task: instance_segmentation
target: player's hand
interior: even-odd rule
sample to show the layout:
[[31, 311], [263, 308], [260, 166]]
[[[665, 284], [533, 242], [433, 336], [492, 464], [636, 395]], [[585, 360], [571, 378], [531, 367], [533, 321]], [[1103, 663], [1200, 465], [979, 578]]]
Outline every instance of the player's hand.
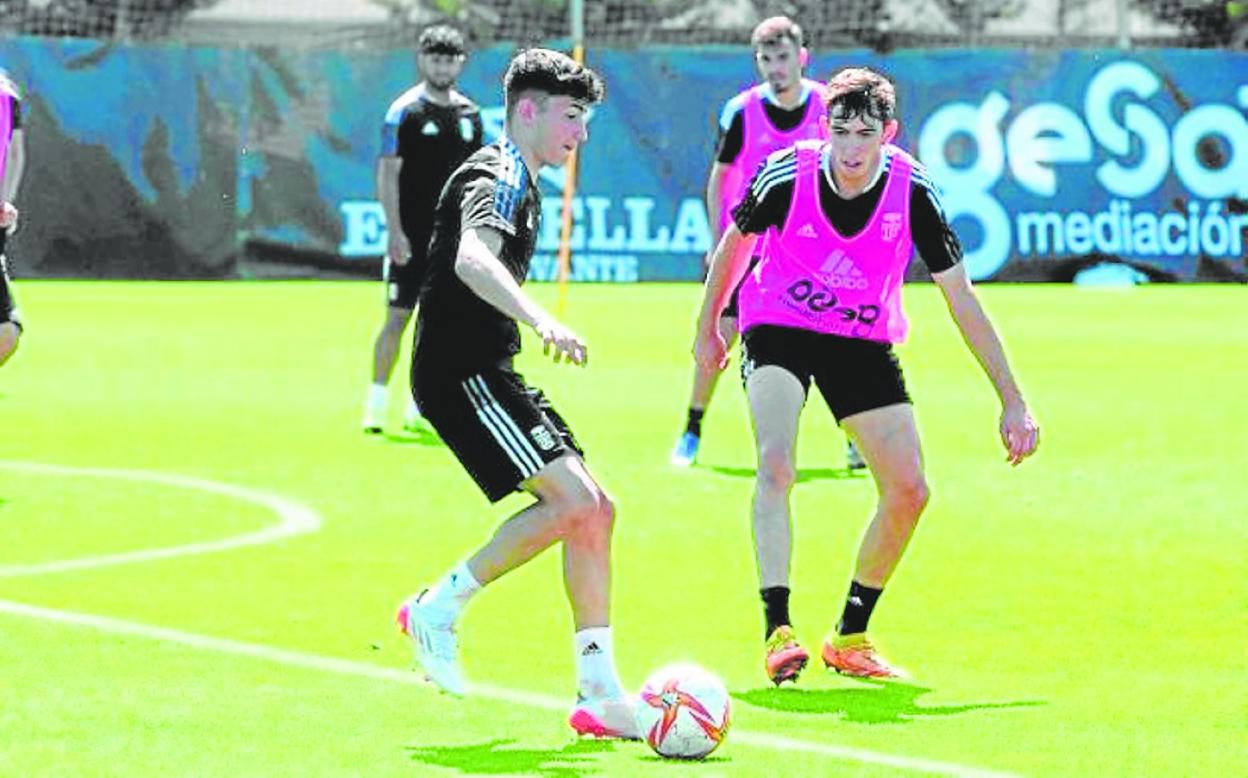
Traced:
[[570, 329], [555, 319], [540, 319], [532, 326], [543, 342], [543, 355], [553, 355], [554, 363], [559, 363], [565, 360], [575, 365], [586, 365], [588, 357], [587, 345], [583, 339]]
[[19, 216], [19, 210], [11, 203], [4, 200], [0, 208], [0, 227], [11, 233], [16, 230]]
[[700, 365], [722, 371], [728, 365], [728, 348], [718, 330], [713, 328], [711, 332], [699, 332], [694, 345], [693, 352], [696, 362]]
[[387, 254], [391, 262], [400, 266], [404, 265], [409, 261], [411, 254], [410, 244], [406, 237], [401, 230], [393, 230], [389, 232]]
[[1039, 426], [1024, 404], [1019, 403], [1004, 407], [1000, 421], [1000, 433], [1002, 442], [1007, 451], [1007, 460], [1012, 466], [1016, 466], [1037, 450], [1039, 443]]

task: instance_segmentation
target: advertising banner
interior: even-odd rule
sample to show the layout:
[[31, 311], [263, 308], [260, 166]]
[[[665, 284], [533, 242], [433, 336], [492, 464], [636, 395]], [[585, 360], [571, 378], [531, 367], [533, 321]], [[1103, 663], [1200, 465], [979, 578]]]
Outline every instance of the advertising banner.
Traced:
[[[393, 99], [419, 79], [413, 51], [372, 52], [186, 49], [16, 39], [0, 43], [0, 62], [25, 88], [30, 155], [20, 265], [38, 274], [216, 277], [268, 272], [299, 275], [362, 267], [374, 269], [385, 244], [385, 223], [374, 193], [374, 171], [385, 113]], [[1213, 50], [946, 50], [816, 52], [806, 73], [821, 80], [842, 65], [863, 64], [883, 69], [898, 81], [901, 144], [917, 155], [944, 192], [944, 206], [966, 248], [966, 265], [976, 280], [1069, 280], [1072, 269], [1112, 258], [1158, 279], [1248, 279], [1248, 54]], [[607, 100], [593, 111], [573, 201], [573, 279], [594, 282], [699, 279], [711, 238], [703, 198], [722, 104], [755, 79], [751, 54], [745, 46], [589, 51], [589, 61], [608, 81]], [[499, 46], [472, 53], [459, 87], [482, 106], [488, 140], [503, 132], [502, 75], [513, 50]], [[564, 171], [542, 171], [543, 220], [532, 278], [555, 278]], [[249, 256], [279, 256], [283, 271], [257, 271]]]

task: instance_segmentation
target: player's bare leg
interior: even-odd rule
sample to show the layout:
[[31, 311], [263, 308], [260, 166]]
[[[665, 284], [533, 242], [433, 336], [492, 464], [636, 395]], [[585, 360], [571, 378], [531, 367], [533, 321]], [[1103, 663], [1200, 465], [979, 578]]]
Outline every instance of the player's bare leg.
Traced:
[[877, 486], [879, 498], [875, 513], [863, 536], [856, 562], [851, 590], [841, 621], [824, 646], [823, 657], [829, 667], [845, 674], [879, 677], [898, 677], [906, 674], [885, 661], [866, 637], [866, 626], [877, 599], [899, 563], [929, 499], [929, 489], [924, 475], [920, 444], [912, 408], [909, 404], [898, 404], [850, 416], [841, 422], [857, 439]]
[[[693, 383], [689, 404], [689, 413], [686, 429], [679, 438], [670, 456], [671, 464], [682, 467], [691, 466], [696, 460], [700, 445], [702, 417], [711, 400], [722, 371], [714, 366], [704, 366], [695, 360]], [[737, 317], [722, 316], [719, 321], [719, 332], [729, 350], [733, 347], [737, 337]]]
[[[789, 371], [773, 366], [763, 366], [753, 371], [747, 379], [746, 388], [754, 429], [758, 458], [754, 498], [752, 507], [755, 550], [761, 591], [768, 608], [764, 666], [768, 677], [778, 685], [787, 680], [795, 680], [808, 661], [809, 655], [798, 643], [788, 619], [787, 604], [792, 542], [789, 496], [796, 479], [796, 447], [798, 423], [806, 397], [801, 384]], [[773, 602], [776, 597], [780, 598], [778, 606]]]
[[413, 314], [413, 309], [407, 308], [388, 307], [383, 325], [375, 339], [372, 380], [367, 393], [362, 423], [363, 430], [370, 433], [380, 433], [383, 429], [388, 397], [388, 384], [394, 367], [404, 331]]
[[20, 337], [20, 329], [16, 324], [6, 321], [0, 323], [0, 365], [3, 365], [12, 355], [16, 351]]

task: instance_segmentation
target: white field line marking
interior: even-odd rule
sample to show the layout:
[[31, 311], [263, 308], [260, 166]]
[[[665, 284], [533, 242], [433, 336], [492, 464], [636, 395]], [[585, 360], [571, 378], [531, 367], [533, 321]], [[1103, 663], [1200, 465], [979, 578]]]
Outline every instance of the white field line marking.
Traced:
[[216, 494], [259, 505], [272, 511], [280, 518], [277, 524], [252, 532], [219, 540], [96, 556], [28, 564], [0, 565], [0, 578], [43, 574], [118, 565], [184, 556], [214, 553], [273, 542], [289, 537], [318, 530], [321, 526], [321, 519], [315, 511], [297, 502], [276, 495], [229, 484], [187, 476], [148, 471], [77, 467], [14, 461], [0, 460], [0, 469], [44, 475], [103, 478], [158, 484]]
[[[201, 650], [248, 657], [300, 668], [403, 684], [429, 686], [418, 673], [381, 667], [361, 662], [316, 655], [258, 644], [247, 643], [101, 616], [51, 609], [0, 599], [0, 613], [89, 628], [108, 633], [133, 636], [177, 644]], [[868, 750], [733, 729], [731, 736], [733, 742], [753, 747], [778, 751], [796, 751], [840, 760], [895, 768], [901, 770], [960, 778], [1007, 778], [1010, 774], [940, 761], [891, 755]], [[546, 710], [565, 712], [569, 707], [567, 701], [541, 694], [473, 683], [470, 693], [482, 698]]]

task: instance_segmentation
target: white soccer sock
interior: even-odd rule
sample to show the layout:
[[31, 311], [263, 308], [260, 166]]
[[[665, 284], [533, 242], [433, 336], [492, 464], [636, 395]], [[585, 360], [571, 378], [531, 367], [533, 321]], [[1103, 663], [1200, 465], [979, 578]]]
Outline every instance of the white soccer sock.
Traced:
[[578, 667], [578, 691], [583, 698], [620, 697], [623, 693], [614, 662], [613, 642], [611, 626], [582, 629], [575, 633], [575, 645]]
[[368, 396], [368, 404], [370, 408], [384, 410], [388, 401], [388, 389], [386, 384], [371, 383], [369, 387]]
[[446, 619], [448, 623], [454, 623], [470, 599], [483, 587], [471, 573], [465, 561], [446, 574], [430, 591], [424, 602], [433, 611]]

